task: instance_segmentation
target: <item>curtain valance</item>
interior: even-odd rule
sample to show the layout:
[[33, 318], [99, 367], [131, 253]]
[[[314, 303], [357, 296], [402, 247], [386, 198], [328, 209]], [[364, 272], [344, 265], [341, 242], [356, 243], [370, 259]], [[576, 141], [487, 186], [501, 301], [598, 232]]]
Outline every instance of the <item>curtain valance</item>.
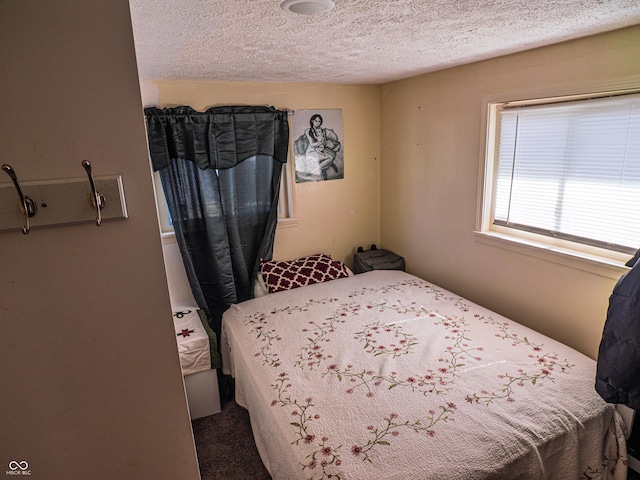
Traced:
[[147, 121], [150, 154], [154, 171], [168, 167], [172, 159], [178, 158], [192, 161], [200, 168], [224, 169], [233, 167], [248, 158], [259, 155], [267, 155], [282, 163], [287, 162], [288, 139], [289, 132], [287, 112], [270, 107], [240, 106], [212, 107], [203, 112], [198, 112], [187, 106], [161, 109], [155, 107], [149, 107], [144, 110]]

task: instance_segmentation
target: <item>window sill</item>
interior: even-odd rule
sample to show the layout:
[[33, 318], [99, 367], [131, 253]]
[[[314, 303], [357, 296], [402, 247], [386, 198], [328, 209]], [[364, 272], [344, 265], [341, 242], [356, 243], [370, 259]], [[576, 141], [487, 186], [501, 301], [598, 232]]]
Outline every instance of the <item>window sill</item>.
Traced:
[[165, 245], [173, 243], [177, 243], [176, 237], [174, 232], [162, 232], [161, 235], [162, 244]]
[[298, 219], [296, 218], [282, 218], [277, 220], [277, 229], [284, 228], [290, 228], [297, 227], [298, 225]]
[[510, 250], [519, 253], [592, 273], [617, 280], [623, 274], [630, 270], [621, 262], [606, 258], [552, 246], [495, 232], [488, 232], [474, 231], [476, 241], [496, 247]]
[[[281, 218], [283, 219], [278, 219], [277, 228], [290, 228], [297, 227], [299, 222], [297, 218]], [[161, 235], [163, 245], [174, 243], [176, 243], [175, 232], [162, 232]]]

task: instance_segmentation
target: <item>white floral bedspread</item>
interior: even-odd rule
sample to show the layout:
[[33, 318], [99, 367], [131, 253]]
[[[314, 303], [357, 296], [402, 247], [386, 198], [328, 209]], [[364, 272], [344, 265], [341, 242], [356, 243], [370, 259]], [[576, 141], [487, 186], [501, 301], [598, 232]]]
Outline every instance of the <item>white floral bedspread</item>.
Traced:
[[312, 479], [524, 479], [626, 479], [626, 453], [623, 428], [619, 415], [597, 395], [594, 388], [595, 362], [577, 351], [418, 278], [399, 271], [376, 271], [266, 296], [234, 306], [224, 315], [222, 331], [223, 371], [236, 377], [236, 401], [249, 409], [256, 442], [265, 464], [275, 480]]

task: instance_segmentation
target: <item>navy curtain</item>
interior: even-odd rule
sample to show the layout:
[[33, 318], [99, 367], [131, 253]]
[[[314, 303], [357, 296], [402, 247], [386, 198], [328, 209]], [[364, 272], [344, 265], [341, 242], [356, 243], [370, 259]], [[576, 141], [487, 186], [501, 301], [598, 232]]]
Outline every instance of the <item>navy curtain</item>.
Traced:
[[271, 259], [277, 218], [277, 209], [282, 165], [286, 163], [289, 139], [287, 112], [270, 107], [213, 107], [204, 112], [197, 112], [189, 107], [161, 109], [154, 107], [146, 108], [150, 154], [154, 170], [159, 171], [175, 233], [193, 294], [200, 308], [207, 312], [212, 328], [219, 337], [222, 313], [231, 305], [251, 298], [253, 281], [258, 272], [260, 258]]

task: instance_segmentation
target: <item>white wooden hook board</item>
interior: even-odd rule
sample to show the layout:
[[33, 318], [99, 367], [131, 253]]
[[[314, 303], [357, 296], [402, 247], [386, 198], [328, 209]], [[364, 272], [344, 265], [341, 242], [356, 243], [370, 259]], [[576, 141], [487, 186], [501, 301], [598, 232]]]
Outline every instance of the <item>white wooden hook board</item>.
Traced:
[[[71, 179], [25, 182], [20, 180], [20, 187], [25, 197], [29, 197], [35, 205], [36, 209], [35, 213], [29, 217], [30, 228], [88, 222], [96, 223], [96, 215], [95, 196], [88, 181], [85, 177]], [[102, 220], [128, 218], [121, 176], [113, 176], [95, 177], [95, 188], [101, 198], [100, 216]], [[24, 219], [22, 204], [13, 183], [1, 183], [0, 188], [0, 230], [15, 230], [19, 232], [23, 227]]]

